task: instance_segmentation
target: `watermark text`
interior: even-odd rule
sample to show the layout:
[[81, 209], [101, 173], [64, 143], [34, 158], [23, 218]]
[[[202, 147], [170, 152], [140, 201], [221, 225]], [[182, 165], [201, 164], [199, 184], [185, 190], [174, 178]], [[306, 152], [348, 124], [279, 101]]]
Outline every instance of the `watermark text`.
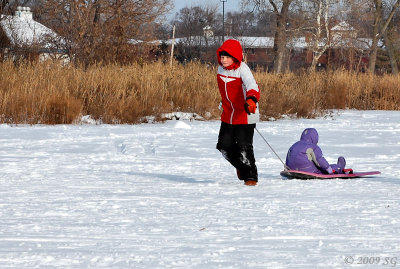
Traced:
[[345, 264], [348, 265], [379, 265], [393, 267], [397, 266], [397, 262], [398, 258], [396, 257], [376, 256], [359, 256], [355, 255], [353, 256], [346, 256], [344, 259]]

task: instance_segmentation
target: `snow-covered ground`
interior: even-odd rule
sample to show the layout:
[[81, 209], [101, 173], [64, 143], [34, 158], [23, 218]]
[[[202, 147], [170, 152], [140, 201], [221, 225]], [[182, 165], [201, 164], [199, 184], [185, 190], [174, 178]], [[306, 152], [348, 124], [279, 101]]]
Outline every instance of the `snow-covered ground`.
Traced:
[[320, 145], [328, 161], [335, 162], [339, 155], [345, 156], [349, 167], [353, 167], [355, 171], [380, 170], [382, 174], [375, 177], [346, 180], [282, 180], [279, 174], [283, 166], [256, 132], [254, 144], [260, 180], [256, 187], [245, 186], [236, 178], [234, 169], [224, 160], [215, 148], [220, 122], [188, 121], [169, 121], [165, 123], [134, 125], [0, 126], [0, 268], [258, 268], [344, 268], [355, 267], [384, 268], [400, 266], [400, 112], [382, 111], [336, 111], [332, 117], [306, 120], [283, 120], [259, 123], [257, 127], [283, 160], [291, 143], [296, 142], [305, 127], [315, 127], [320, 133]]

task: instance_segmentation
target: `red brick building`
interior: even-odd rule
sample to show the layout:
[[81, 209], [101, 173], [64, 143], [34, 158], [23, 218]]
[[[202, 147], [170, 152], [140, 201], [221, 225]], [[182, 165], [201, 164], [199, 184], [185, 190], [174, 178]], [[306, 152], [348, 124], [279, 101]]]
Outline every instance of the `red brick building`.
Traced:
[[[342, 22], [331, 28], [331, 35], [329, 39], [329, 45], [325, 52], [319, 59], [317, 69], [337, 69], [342, 68], [362, 71], [368, 63], [369, 47], [371, 43], [371, 39], [358, 38], [355, 29], [345, 22]], [[175, 39], [175, 47], [182, 48], [185, 50], [186, 56], [179, 55], [182, 51], [175, 49], [174, 54], [177, 59], [192, 60], [200, 60], [204, 62], [216, 63], [216, 50], [223, 42], [222, 37], [218, 36], [214, 36], [208, 33], [203, 36], [196, 36], [189, 38], [179, 38]], [[274, 37], [258, 37], [240, 36], [238, 37], [225, 37], [225, 39], [234, 38], [240, 41], [242, 45], [244, 54], [244, 59], [251, 68], [262, 68], [266, 70], [272, 70], [274, 58]], [[306, 33], [304, 37], [298, 37], [289, 39], [287, 44], [288, 54], [286, 58], [287, 65], [287, 69], [294, 71], [311, 66], [313, 53], [311, 49], [311, 35]], [[172, 40], [167, 40], [165, 43], [171, 48]]]

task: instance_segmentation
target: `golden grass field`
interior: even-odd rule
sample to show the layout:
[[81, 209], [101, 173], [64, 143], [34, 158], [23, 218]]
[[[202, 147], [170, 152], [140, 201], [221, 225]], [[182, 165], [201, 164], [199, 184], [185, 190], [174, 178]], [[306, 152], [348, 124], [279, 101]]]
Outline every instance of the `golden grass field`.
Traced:
[[[129, 66], [111, 65], [104, 66], [96, 65], [85, 68], [66, 66], [51, 62], [41, 63], [23, 63], [16, 65], [11, 62], [1, 62], [0, 67], [0, 123], [51, 124], [71, 124], [82, 115], [89, 115], [106, 123], [137, 123], [143, 121], [143, 117], [152, 115], [161, 120], [161, 113], [177, 111], [198, 113], [207, 119], [217, 119], [220, 114], [218, 107], [220, 98], [216, 80], [216, 68], [198, 63], [182, 65], [176, 63], [172, 66], [160, 62], [128, 65]], [[253, 72], [261, 90], [260, 111], [263, 120], [289, 115], [300, 117], [314, 117], [322, 114], [331, 109], [341, 109], [345, 108], [365, 110], [398, 110], [400, 106], [400, 77], [388, 75], [379, 76], [342, 71], [329, 72], [273, 74], [264, 72]]]

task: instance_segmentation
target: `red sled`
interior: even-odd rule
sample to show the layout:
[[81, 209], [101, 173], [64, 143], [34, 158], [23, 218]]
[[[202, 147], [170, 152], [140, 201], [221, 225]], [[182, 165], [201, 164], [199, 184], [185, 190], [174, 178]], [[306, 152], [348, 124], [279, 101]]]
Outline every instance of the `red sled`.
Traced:
[[280, 174], [283, 177], [287, 179], [301, 179], [305, 180], [310, 179], [333, 179], [337, 178], [341, 179], [356, 178], [364, 177], [368, 176], [381, 174], [381, 172], [379, 171], [358, 172], [354, 172], [350, 169], [344, 169], [349, 171], [345, 174], [319, 174], [300, 171], [294, 170], [289, 170], [281, 171]]

